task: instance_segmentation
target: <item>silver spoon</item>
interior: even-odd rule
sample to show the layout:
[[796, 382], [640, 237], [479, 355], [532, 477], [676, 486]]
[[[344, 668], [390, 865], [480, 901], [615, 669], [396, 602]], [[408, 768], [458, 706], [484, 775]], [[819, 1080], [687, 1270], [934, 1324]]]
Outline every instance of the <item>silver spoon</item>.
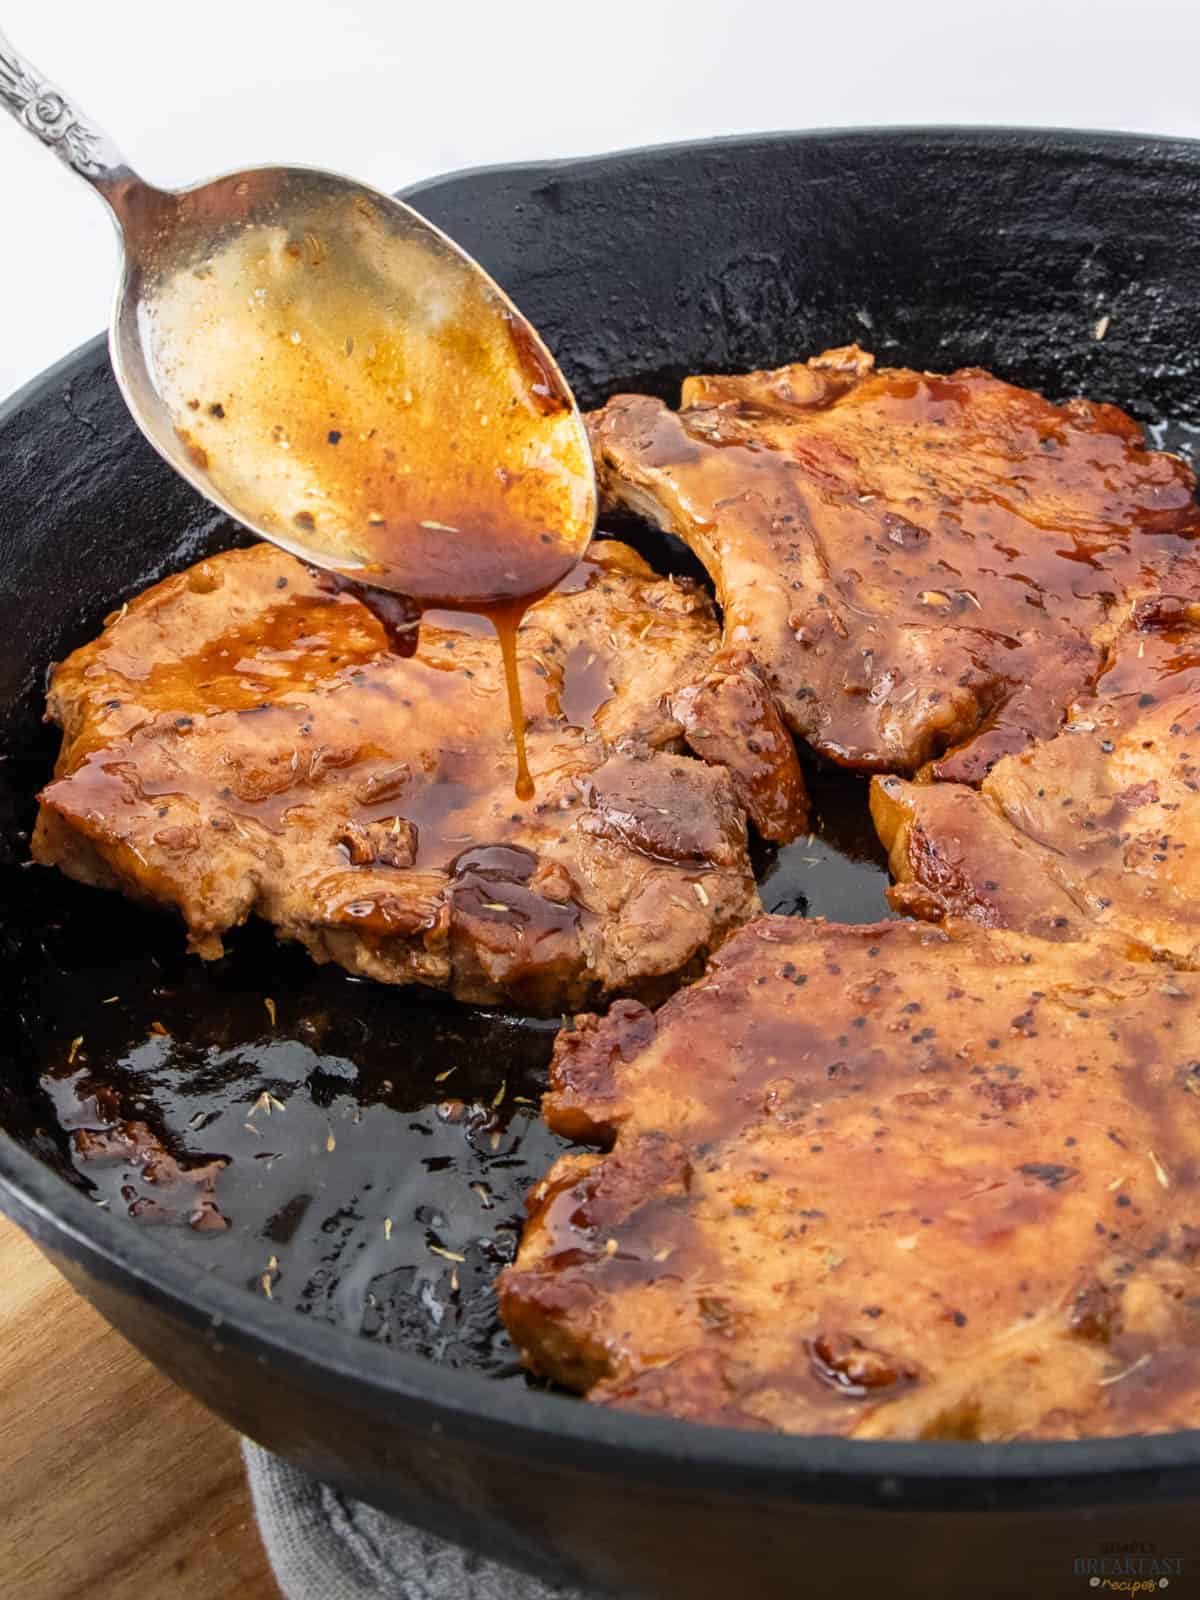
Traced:
[[0, 35], [0, 103], [106, 200], [123, 242], [123, 263], [108, 336], [113, 369], [135, 422], [159, 453], [208, 499], [263, 538], [342, 576], [437, 604], [487, 610], [546, 591], [576, 564], [593, 532], [596, 492], [585, 428], [568, 386], [539, 336], [479, 265], [407, 205], [339, 175], [305, 168], [251, 167], [184, 190], [161, 190], [139, 179], [109, 140]]

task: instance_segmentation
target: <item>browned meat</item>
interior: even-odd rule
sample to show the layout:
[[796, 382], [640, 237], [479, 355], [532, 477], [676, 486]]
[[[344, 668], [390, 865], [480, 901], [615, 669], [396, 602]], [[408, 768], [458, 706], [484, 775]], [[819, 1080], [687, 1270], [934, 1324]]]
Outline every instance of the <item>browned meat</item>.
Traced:
[[607, 541], [554, 593], [529, 612], [518, 641], [535, 800], [519, 802], [497, 642], [485, 623], [430, 612], [411, 658], [389, 652], [381, 625], [354, 597], [326, 592], [296, 561], [266, 545], [221, 556], [159, 584], [111, 618], [102, 635], [55, 670], [49, 712], [65, 732], [55, 780], [44, 790], [33, 854], [73, 875], [179, 911], [198, 954], [219, 956], [224, 932], [257, 913], [322, 959], [386, 982], [427, 982], [471, 1001], [506, 1001], [549, 1012], [617, 992], [660, 992], [757, 907], [742, 813], [725, 772], [684, 756], [669, 696], [708, 673], [718, 636], [709, 600], [691, 584], [659, 579], [627, 547]]
[[1062, 733], [996, 765], [977, 792], [953, 784], [913, 785], [892, 777], [873, 780], [872, 813], [898, 883], [890, 896], [897, 908], [934, 919], [948, 915], [1060, 937], [1081, 937], [1094, 926], [1119, 934], [1177, 965], [1200, 969], [1200, 631], [1179, 621], [1174, 607], [1143, 608], [1136, 626], [1121, 636], [1094, 692], [1075, 704]]
[[739, 800], [759, 833], [767, 840], [786, 842], [798, 836], [808, 826], [808, 795], [795, 747], [764, 680], [747, 652], [727, 652], [720, 663], [702, 678], [672, 696], [672, 711], [681, 723], [690, 747], [706, 760], [727, 769]]
[[519, 1258], [501, 1277], [501, 1314], [530, 1367], [605, 1404], [739, 1426], [860, 1437], [1010, 1439], [1128, 1433], [1195, 1426], [1200, 1419], [1200, 1342], [1196, 1335], [1195, 1270], [1200, 1247], [1200, 978], [1126, 959], [1115, 942], [1060, 944], [958, 924], [947, 932], [907, 921], [856, 927], [764, 917], [728, 940], [702, 979], [654, 1013], [626, 1001], [560, 1035], [545, 1112], [554, 1129], [612, 1152], [565, 1156], [535, 1191]]
[[684, 538], [707, 565], [724, 609], [724, 646], [757, 662], [789, 727], [827, 757], [852, 767], [908, 773], [947, 752], [939, 775], [977, 783], [997, 757], [1050, 734], [1100, 666], [1102, 649], [1135, 598], [1156, 591], [1170, 558], [1187, 547], [1196, 527], [1193, 474], [1175, 457], [1146, 450], [1140, 429], [1118, 409], [1077, 400], [1061, 407], [974, 369], [943, 376], [899, 369], [872, 372], [873, 358], [852, 346], [768, 373], [687, 379], [678, 414], [651, 397], [618, 396], [590, 420], [601, 491], [608, 504], [631, 508]]
[[1086, 936], [1089, 922], [1071, 895], [1048, 874], [1048, 855], [1008, 824], [988, 799], [972, 788], [952, 783], [914, 784], [896, 777], [875, 777], [871, 785], [871, 812], [880, 838], [889, 852], [889, 866], [896, 881], [887, 896], [895, 911], [935, 922], [946, 916], [964, 917], [984, 926], [1022, 929], [1047, 939], [1074, 939]]

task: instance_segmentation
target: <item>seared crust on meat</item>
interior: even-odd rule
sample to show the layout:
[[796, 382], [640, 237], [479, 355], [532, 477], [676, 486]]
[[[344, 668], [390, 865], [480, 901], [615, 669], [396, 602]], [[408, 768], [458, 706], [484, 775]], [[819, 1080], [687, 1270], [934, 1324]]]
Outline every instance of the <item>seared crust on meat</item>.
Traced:
[[953, 784], [914, 785], [893, 777], [872, 780], [872, 813], [898, 885], [888, 895], [896, 909], [935, 920], [942, 916], [966, 917], [985, 925], [1024, 929], [1054, 938], [1079, 938], [1098, 927], [1121, 935], [1177, 966], [1200, 969], [1200, 630], [1181, 620], [1181, 607], [1156, 603], [1140, 608], [1135, 625], [1120, 637], [1094, 692], [1076, 703], [1059, 735], [996, 764], [978, 792]]
[[564, 1157], [535, 1191], [518, 1260], [500, 1279], [501, 1315], [530, 1367], [605, 1404], [739, 1426], [859, 1437], [1013, 1439], [1115, 1434], [1195, 1426], [1200, 1419], [1200, 1354], [1193, 1287], [1200, 1242], [1200, 979], [1129, 959], [1118, 941], [1058, 944], [958, 923], [939, 930], [906, 921], [859, 927], [763, 917], [728, 940], [703, 977], [656, 1013], [627, 1002], [560, 1035], [544, 1110], [552, 1128], [610, 1151]]
[[661, 994], [757, 907], [742, 812], [727, 774], [685, 755], [670, 697], [709, 671], [718, 636], [710, 601], [692, 584], [658, 578], [627, 546], [601, 541], [577, 571], [527, 615], [517, 643], [535, 800], [519, 802], [498, 646], [489, 626], [443, 612], [428, 614], [411, 657], [393, 653], [377, 620], [351, 595], [330, 593], [296, 560], [266, 544], [216, 557], [145, 592], [54, 672], [48, 708], [65, 735], [55, 778], [42, 793], [33, 856], [74, 876], [180, 912], [198, 954], [218, 957], [226, 931], [257, 914], [315, 955], [384, 982], [432, 984], [473, 1002], [503, 1001], [549, 1013], [617, 993]]
[[672, 696], [672, 708], [693, 751], [728, 771], [739, 800], [760, 835], [767, 840], [788, 843], [807, 828], [809, 814], [807, 790], [793, 740], [757, 667], [747, 652], [726, 652], [716, 669]]
[[944, 376], [901, 369], [874, 371], [872, 356], [852, 346], [769, 372], [687, 379], [679, 413], [648, 396], [619, 395], [589, 419], [602, 499], [644, 514], [690, 543], [713, 577], [724, 612], [724, 647], [751, 659], [768, 682], [786, 724], [824, 756], [851, 767], [908, 774], [940, 757], [939, 776], [977, 783], [997, 758], [1051, 733], [1100, 667], [1104, 648], [1135, 598], [1156, 592], [1170, 560], [1189, 546], [1196, 528], [1193, 474], [1178, 458], [1146, 449], [1140, 428], [1117, 408], [1077, 400], [1061, 407], [974, 368]]

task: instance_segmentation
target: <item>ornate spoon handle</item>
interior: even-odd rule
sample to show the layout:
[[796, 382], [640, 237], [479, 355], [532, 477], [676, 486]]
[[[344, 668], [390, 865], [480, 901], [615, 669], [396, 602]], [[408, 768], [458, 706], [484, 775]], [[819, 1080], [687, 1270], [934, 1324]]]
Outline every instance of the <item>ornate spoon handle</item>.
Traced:
[[72, 170], [109, 198], [114, 186], [127, 183], [134, 175], [117, 147], [101, 129], [71, 103], [63, 93], [15, 49], [0, 30], [0, 105]]

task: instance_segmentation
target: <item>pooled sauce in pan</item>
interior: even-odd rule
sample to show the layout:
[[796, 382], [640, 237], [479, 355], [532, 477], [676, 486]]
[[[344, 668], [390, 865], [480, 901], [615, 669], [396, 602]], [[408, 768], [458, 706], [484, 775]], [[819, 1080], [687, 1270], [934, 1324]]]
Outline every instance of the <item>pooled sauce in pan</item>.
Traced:
[[[16, 874], [16, 890], [31, 897], [28, 925], [41, 928], [28, 1035], [27, 1113], [82, 1184], [112, 1213], [160, 1228], [163, 1246], [302, 1313], [445, 1362], [512, 1376], [521, 1371], [495, 1313], [494, 1278], [516, 1252], [528, 1189], [568, 1145], [541, 1122], [538, 1108], [556, 1025], [464, 1006], [424, 990], [400, 990], [353, 979], [250, 925], [229, 940], [230, 954], [214, 965], [186, 955], [181, 931], [156, 915], [49, 874]], [[811, 834], [784, 848], [760, 846], [756, 866], [766, 909], [863, 920], [887, 916], [885, 865], [866, 818], [865, 780], [825, 769], [809, 774], [818, 809]], [[571, 715], [587, 726], [611, 691], [584, 657], [563, 676]], [[672, 540], [624, 522], [620, 529], [661, 572], [686, 566]], [[460, 864], [468, 890], [487, 900], [488, 874], [513, 865], [463, 846]], [[417, 635], [403, 606], [391, 611], [398, 649]]]
[[[448, 1364], [515, 1378], [521, 1370], [495, 1314], [494, 1278], [515, 1253], [528, 1190], [567, 1146], [543, 1124], [537, 1112], [556, 1025], [456, 1004], [423, 990], [399, 990], [356, 980], [277, 943], [263, 926], [241, 929], [222, 962], [204, 964], [185, 954], [182, 931], [157, 915], [51, 874], [13, 871], [4, 887], [13, 929], [30, 930], [10, 966], [19, 981], [11, 1065], [0, 1091], [0, 1120], [26, 1147], [58, 1165], [112, 1213], [160, 1228], [161, 1247], [294, 1311]], [[811, 833], [782, 848], [757, 846], [756, 867], [765, 910], [856, 923], [888, 917], [886, 862], [868, 819], [864, 778], [806, 762], [814, 813]], [[613, 527], [662, 571], [694, 571], [678, 543], [632, 523]], [[1164, 429], [1153, 442], [1190, 457], [1190, 436]], [[585, 677], [576, 689], [582, 707], [605, 692]], [[462, 863], [479, 876], [491, 867], [471, 857]]]
[[563, 1146], [540, 1122], [537, 1102], [556, 1024], [503, 1017], [424, 994], [419, 999], [317, 967], [299, 950], [279, 951], [266, 930], [247, 930], [235, 953], [214, 967], [201, 965], [162, 935], [162, 924], [130, 910], [117, 915], [128, 958], [97, 965], [72, 929], [78, 920], [66, 903], [45, 934], [61, 985], [70, 1038], [56, 1026], [39, 1042], [43, 1115], [63, 1129], [69, 1159], [100, 1205], [162, 1231], [163, 1246], [300, 1313], [448, 1362], [503, 1372], [515, 1365], [492, 1308], [492, 1279], [516, 1250], [524, 1190]]
[[[538, 1108], [556, 1025], [460, 1005], [425, 991], [399, 991], [315, 966], [300, 949], [279, 947], [264, 927], [242, 929], [224, 961], [210, 965], [185, 954], [178, 928], [131, 905], [38, 873], [44, 951], [28, 1087], [42, 1086], [33, 1113], [99, 1204], [161, 1230], [163, 1246], [306, 1315], [454, 1364], [514, 1375], [518, 1364], [495, 1316], [493, 1280], [519, 1242], [525, 1192], [567, 1146], [540, 1119]], [[831, 814], [817, 823], [813, 839], [763, 857], [766, 903], [867, 920], [887, 914], [883, 864], [843, 855], [844, 824], [866, 805], [859, 781], [835, 778], [823, 789]], [[469, 860], [464, 873], [485, 892], [489, 862]]]

